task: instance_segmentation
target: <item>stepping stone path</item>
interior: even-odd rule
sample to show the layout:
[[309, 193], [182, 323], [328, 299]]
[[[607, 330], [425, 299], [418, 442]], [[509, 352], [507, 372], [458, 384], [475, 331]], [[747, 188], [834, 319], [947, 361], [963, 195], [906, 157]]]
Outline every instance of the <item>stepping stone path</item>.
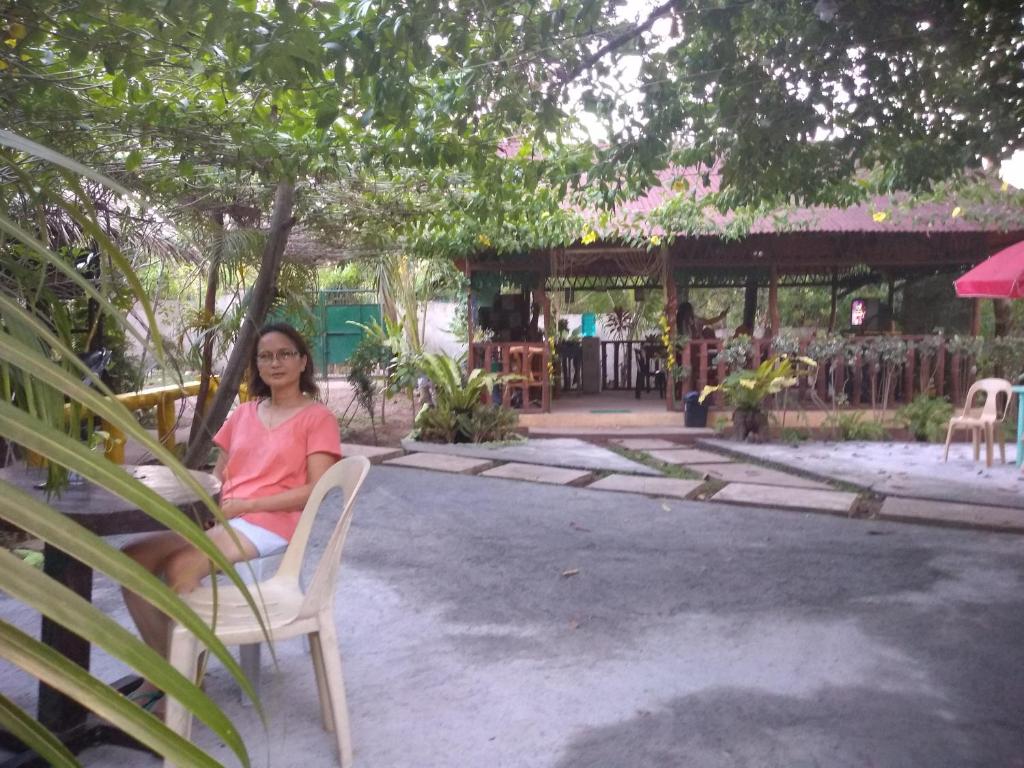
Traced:
[[403, 455], [404, 451], [400, 448], [375, 446], [347, 443], [343, 443], [342, 448], [343, 455], [347, 457], [352, 456], [363, 456], [369, 459], [372, 464], [378, 464], [389, 459], [395, 458]]
[[593, 478], [593, 473], [587, 471], [512, 462], [481, 472], [482, 476], [537, 482], [560, 485], [584, 485]]
[[718, 453], [689, 448], [678, 448], [669, 450], [649, 450], [645, 452], [653, 458], [666, 464], [679, 465], [704, 464], [716, 464], [727, 463], [731, 460]]
[[896, 497], [889, 497], [884, 500], [879, 514], [879, 518], [915, 522], [926, 521], [982, 527], [997, 530], [1024, 532], [1024, 510], [980, 505]]
[[712, 501], [737, 503], [762, 506], [820, 510], [838, 512], [849, 512], [858, 498], [856, 493], [808, 488], [795, 489], [787, 487], [759, 484], [732, 482], [713, 495]]
[[703, 485], [702, 481], [659, 477], [653, 477], [617, 474], [612, 474], [589, 485], [589, 489], [635, 493], [654, 496], [663, 496], [684, 499], [688, 497]]
[[782, 486], [792, 488], [808, 489], [831, 490], [831, 486], [822, 482], [808, 479], [762, 466], [742, 463], [720, 463], [716, 464], [704, 464], [694, 467], [695, 471], [706, 473], [714, 478], [728, 482], [750, 483], [764, 485]]
[[383, 461], [384, 465], [408, 467], [461, 474], [474, 474], [494, 466], [494, 461], [431, 453], [414, 453]]
[[657, 438], [620, 438], [609, 441], [623, 448], [628, 450], [649, 451], [653, 449], [669, 449], [678, 448], [679, 444], [668, 440]]

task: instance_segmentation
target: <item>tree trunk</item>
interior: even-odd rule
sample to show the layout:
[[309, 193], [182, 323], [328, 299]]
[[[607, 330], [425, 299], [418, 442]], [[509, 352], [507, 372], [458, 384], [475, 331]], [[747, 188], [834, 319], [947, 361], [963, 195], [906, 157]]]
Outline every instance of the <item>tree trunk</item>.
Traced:
[[215, 398], [203, 417], [201, 426], [196, 430], [196, 439], [191, 442], [185, 458], [186, 467], [195, 468], [205, 465], [214, 434], [224, 422], [249, 364], [250, 353], [258, 331], [264, 322], [274, 297], [283, 255], [293, 223], [294, 183], [281, 181], [277, 187], [268, 237], [263, 250], [259, 272], [251, 292], [251, 300], [220, 382]]
[[198, 437], [206, 407], [212, 370], [214, 339], [212, 321], [216, 313], [216, 297], [219, 284], [219, 271], [223, 254], [224, 236], [224, 214], [218, 210], [211, 215], [216, 229], [216, 236], [211, 255], [203, 310], [204, 334], [201, 360], [200, 385], [196, 400], [196, 406], [188, 441], [190, 446]]

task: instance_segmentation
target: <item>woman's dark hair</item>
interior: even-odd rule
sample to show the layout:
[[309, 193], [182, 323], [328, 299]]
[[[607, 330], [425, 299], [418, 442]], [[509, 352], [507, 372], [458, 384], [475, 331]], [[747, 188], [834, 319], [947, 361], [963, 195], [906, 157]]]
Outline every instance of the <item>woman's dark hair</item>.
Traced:
[[253, 344], [250, 359], [249, 382], [249, 397], [257, 400], [269, 397], [271, 393], [270, 387], [261, 378], [257, 361], [257, 356], [259, 341], [266, 335], [270, 333], [278, 333], [290, 338], [296, 349], [306, 360], [305, 368], [300, 375], [299, 384], [300, 391], [315, 398], [319, 398], [319, 388], [315, 380], [315, 374], [313, 360], [308, 346], [303, 336], [288, 323], [279, 322], [265, 325], [259, 331]]

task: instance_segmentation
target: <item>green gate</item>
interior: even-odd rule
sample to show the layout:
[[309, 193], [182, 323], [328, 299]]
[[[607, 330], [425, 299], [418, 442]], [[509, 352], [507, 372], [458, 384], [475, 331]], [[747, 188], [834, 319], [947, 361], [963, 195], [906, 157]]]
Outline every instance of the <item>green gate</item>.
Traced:
[[316, 310], [316, 335], [313, 341], [314, 361], [318, 371], [329, 371], [329, 366], [344, 364], [349, 358], [362, 338], [364, 332], [358, 326], [352, 325], [350, 320], [367, 326], [373, 321], [381, 324], [381, 309], [379, 303], [365, 303], [376, 296], [372, 291], [346, 289], [321, 290]]

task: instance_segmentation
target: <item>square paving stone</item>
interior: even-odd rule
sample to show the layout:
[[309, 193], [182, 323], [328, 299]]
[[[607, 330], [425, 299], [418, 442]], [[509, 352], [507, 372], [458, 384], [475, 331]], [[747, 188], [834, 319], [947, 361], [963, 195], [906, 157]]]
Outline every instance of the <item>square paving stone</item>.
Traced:
[[601, 490], [636, 493], [653, 496], [672, 497], [685, 499], [703, 485], [702, 481], [671, 478], [612, 474], [589, 485], [588, 488]]
[[711, 463], [718, 464], [732, 462], [729, 458], [717, 453], [691, 448], [677, 448], [669, 450], [650, 450], [646, 451], [651, 457], [664, 463], [676, 465], [705, 464]]
[[701, 464], [695, 467], [695, 471], [705, 472], [714, 478], [730, 482], [748, 483], [810, 489], [832, 490], [828, 484], [762, 466], [742, 463], [722, 463], [720, 464]]
[[889, 497], [884, 500], [878, 516], [885, 519], [909, 521], [929, 521], [953, 525], [960, 525], [1002, 530], [1024, 531], [1024, 510], [1001, 507], [896, 497]]
[[383, 461], [384, 465], [409, 467], [462, 474], [474, 474], [494, 466], [494, 461], [442, 454], [426, 453], [414, 453]]
[[392, 447], [373, 446], [349, 443], [342, 443], [342, 453], [344, 457], [355, 456], [364, 456], [373, 464], [378, 464], [384, 461], [404, 455], [404, 449]]
[[657, 438], [639, 438], [618, 438], [610, 441], [628, 450], [637, 450], [666, 449], [678, 448], [679, 444], [668, 440]]
[[593, 473], [581, 470], [512, 462], [489, 469], [480, 474], [484, 476], [561, 485], [581, 485], [592, 479]]
[[804, 509], [838, 512], [849, 512], [857, 498], [857, 494], [837, 491], [775, 486], [749, 483], [730, 483], [712, 497], [712, 501], [730, 502], [762, 506]]

